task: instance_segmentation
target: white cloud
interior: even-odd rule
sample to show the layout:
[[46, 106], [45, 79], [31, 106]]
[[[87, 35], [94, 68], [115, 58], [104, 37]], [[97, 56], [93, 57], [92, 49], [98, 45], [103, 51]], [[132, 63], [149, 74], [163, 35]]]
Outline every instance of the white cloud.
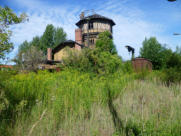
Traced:
[[[121, 2], [118, 0], [114, 0], [103, 3], [97, 6], [96, 12], [103, 15], [113, 19], [115, 21], [116, 25], [113, 30], [114, 41], [117, 47], [119, 55], [120, 55], [125, 59], [131, 59], [124, 45], [130, 45], [135, 47], [137, 56], [142, 43], [145, 37], [156, 36], [163, 31], [163, 26], [159, 24], [155, 24], [150, 22], [144, 21], [144, 12], [140, 10], [135, 8], [131, 8], [126, 5], [129, 0], [124, 0]], [[16, 25], [12, 27], [13, 32], [12, 41], [16, 44], [15, 49], [10, 56], [13, 57], [17, 53], [17, 49], [19, 44], [26, 40], [30, 41], [34, 36], [38, 35], [38, 36], [42, 35], [44, 31], [47, 24], [52, 24], [55, 26], [63, 27], [68, 35], [68, 39], [74, 39], [74, 31], [76, 27], [75, 24], [78, 20], [79, 14], [83, 9], [79, 6], [73, 5], [75, 6], [64, 5], [50, 6], [46, 3], [41, 3], [43, 2], [33, 0], [29, 1], [21, 0], [15, 0], [15, 2], [23, 7], [27, 8], [27, 13], [29, 17], [29, 22], [24, 23]], [[160, 36], [160, 40], [165, 38]]]

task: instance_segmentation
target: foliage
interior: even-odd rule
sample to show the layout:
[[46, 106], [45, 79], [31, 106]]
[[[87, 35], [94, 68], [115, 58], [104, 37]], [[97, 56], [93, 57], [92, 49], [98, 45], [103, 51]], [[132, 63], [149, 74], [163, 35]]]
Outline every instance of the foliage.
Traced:
[[[37, 46], [35, 47], [40, 48], [40, 39], [42, 39], [38, 36], [34, 36], [36, 37], [33, 37], [33, 40], [28, 44], [31, 46]], [[20, 44], [20, 46], [21, 46], [21, 45]]]
[[106, 52], [99, 52], [99, 50], [97, 49], [91, 49], [85, 48], [80, 51], [82, 52], [76, 51], [78, 50], [73, 50], [69, 49], [67, 52], [67, 56], [63, 58], [63, 65], [61, 65], [62, 68], [66, 67], [67, 68], [73, 68], [77, 69], [81, 71], [88, 72], [93, 72], [93, 73], [102, 75], [106, 74], [113, 73], [119, 69], [120, 67], [121, 69], [122, 62], [120, 58], [115, 54], [115, 55], [110, 54], [112, 53]]
[[4, 7], [4, 8], [0, 6], [0, 59], [4, 59], [6, 54], [10, 52], [13, 47], [13, 43], [10, 42], [10, 37], [12, 32], [8, 29], [10, 25], [12, 25], [20, 23], [24, 21], [27, 17], [25, 13], [22, 13], [19, 17], [8, 7]]
[[59, 27], [55, 28], [52, 24], [51, 24], [47, 25], [47, 26], [44, 33], [43, 34], [40, 41], [40, 48], [46, 55], [47, 48], [53, 48], [55, 47], [62, 42], [64, 42], [66, 39], [66, 34], [63, 30], [63, 28]]
[[123, 63], [122, 62], [121, 58], [116, 54], [114, 45], [112, 39], [109, 37], [111, 36], [109, 32], [102, 32], [104, 33], [100, 33], [99, 36], [98, 41], [97, 39], [95, 48], [84, 48], [80, 51], [68, 48], [67, 49], [67, 53], [66, 57], [63, 58], [63, 65], [60, 66], [63, 68], [73, 68], [77, 69], [81, 71], [88, 72], [92, 72], [96, 74], [103, 75], [109, 74], [115, 72], [121, 68]]
[[111, 33], [107, 31], [103, 32], [99, 34], [97, 39], [96, 42], [96, 48], [99, 49], [100, 52], [108, 52], [112, 54], [117, 54], [116, 48], [111, 37], [112, 37]]
[[20, 69], [25, 70], [36, 71], [39, 67], [40, 64], [44, 61], [45, 61], [45, 56], [41, 50], [40, 50], [35, 46], [30, 46], [29, 48], [25, 48], [25, 50], [21, 52], [19, 52], [19, 53], [14, 60], [15, 63], [16, 61], [17, 66], [21, 67], [20, 68]]
[[[25, 67], [24, 60], [28, 58], [24, 55], [28, 52], [33, 52], [31, 51], [27, 51], [33, 48], [37, 50], [38, 51], [37, 54], [39, 53], [40, 55], [38, 56], [42, 59], [37, 58], [39, 62], [43, 61], [45, 59], [45, 55], [47, 51], [47, 48], [53, 48], [59, 44], [60, 43], [66, 40], [66, 34], [63, 30], [63, 28], [59, 27], [55, 28], [52, 24], [48, 25], [47, 25], [46, 29], [43, 35], [39, 37], [40, 36], [37, 36], [33, 37], [32, 41], [28, 42], [26, 40], [21, 44], [19, 46], [18, 52], [16, 56], [13, 60], [15, 63], [23, 69], [28, 69], [26, 68]], [[36, 64], [35, 64], [36, 66], [38, 65]], [[42, 53], [43, 51], [43, 55]], [[37, 55], [35, 56], [37, 57]], [[42, 54], [42, 58], [41, 56]], [[32, 69], [31, 67], [30, 69]]]
[[26, 52], [30, 47], [30, 45], [27, 41], [26, 39], [20, 46], [19, 45], [18, 52], [21, 53]]
[[132, 62], [130, 61], [125, 61], [123, 65], [122, 70], [126, 73], [131, 73], [129, 74], [133, 73], [133, 71]]
[[[120, 133], [116, 131], [113, 121], [112, 114], [109, 110], [107, 102], [108, 98], [107, 93], [107, 88], [109, 88], [112, 99], [112, 104], [117, 112], [117, 116], [119, 116], [128, 135], [133, 135], [133, 133], [137, 135], [157, 135], [161, 136], [170, 135], [180, 135], [181, 131], [180, 120], [181, 122], [180, 101], [181, 89], [179, 85], [169, 87], [169, 88], [158, 82], [144, 81], [134, 81], [134, 75], [130, 74], [128, 75], [120, 71], [114, 73], [103, 77], [96, 76], [92, 76], [92, 73], [83, 72], [67, 69], [58, 73], [50, 73], [46, 71], [40, 71], [37, 73], [20, 74], [8, 76], [0, 84], [0, 85], [4, 92], [3, 96], [7, 101], [7, 107], [0, 112], [0, 135], [28, 135], [32, 127], [38, 122], [31, 135], [109, 135], [107, 136], [116, 135], [120, 135]], [[0, 74], [4, 76], [9, 73], [0, 73]], [[46, 111], [43, 117], [40, 116]], [[4, 79], [1, 75], [0, 78]], [[124, 132], [122, 135], [126, 135]]]
[[21, 44], [19, 46], [18, 54], [22, 54], [25, 50], [27, 50], [32, 46], [34, 46], [39, 49], [45, 54], [47, 53], [47, 48], [53, 48], [55, 47], [62, 42], [64, 42], [66, 40], [66, 36], [67, 36], [63, 29], [64, 28], [59, 27], [55, 27], [51, 24], [48, 24], [46, 27], [46, 28], [42, 36], [37, 36], [33, 37], [32, 41], [29, 42], [25, 41]]
[[[107, 97], [105, 91], [105, 83], [112, 83], [111, 90], [111, 94], [114, 98], [120, 94], [122, 89], [127, 83], [129, 76], [125, 75], [124, 77], [121, 73], [115, 73], [110, 77], [100, 78], [96, 76], [92, 76], [91, 74], [87, 73], [80, 72], [76, 70], [66, 70], [59, 73], [54, 73], [54, 74], [43, 71], [38, 72], [38, 74], [33, 73], [23, 74], [19, 74], [12, 77], [0, 83], [5, 91], [5, 95], [8, 101], [10, 106], [0, 114], [0, 134], [2, 134], [1, 132], [6, 130], [11, 136], [12, 132], [22, 136], [24, 132], [26, 133], [26, 136], [30, 129], [30, 128], [36, 121], [39, 114], [45, 109], [48, 111], [45, 116], [45, 117], [41, 123], [49, 125], [53, 128], [49, 129], [42, 128], [46, 134], [50, 135], [55, 134], [63, 127], [64, 123], [67, 119], [85, 119], [89, 120], [92, 115], [91, 111], [94, 104], [101, 104], [104, 108], [107, 104]], [[6, 122], [8, 127], [10, 127], [11, 131], [8, 131], [8, 128], [2, 130], [1, 127], [6, 125], [1, 122]], [[23, 132], [22, 130], [16, 131], [20, 124], [25, 131]], [[49, 123], [45, 123], [47, 117], [50, 118]], [[8, 117], [11, 120], [4, 120]], [[37, 132], [36, 129], [34, 134], [35, 136]]]
[[48, 47], [52, 47], [54, 44], [54, 38], [53, 40], [54, 36], [55, 28], [54, 27], [51, 23], [50, 25], [47, 25], [47, 26], [44, 33], [43, 34], [41, 38], [40, 47], [41, 51], [42, 50], [45, 54]]
[[168, 86], [171, 83], [181, 82], [181, 55], [178, 47], [176, 51], [172, 53], [167, 62], [166, 65], [167, 67], [162, 71], [164, 72], [163, 81], [167, 83]]
[[58, 27], [56, 28], [55, 29], [54, 39], [54, 43], [53, 47], [55, 47], [59, 44], [65, 41], [66, 41], [67, 34], [64, 32], [63, 28], [59, 27]]
[[154, 69], [160, 69], [165, 67], [166, 65], [166, 63], [168, 59], [172, 52], [170, 49], [168, 49], [164, 46], [159, 43], [155, 37], [152, 37], [148, 39], [146, 37], [145, 40], [143, 42], [143, 46], [140, 50], [140, 56], [147, 59], [151, 60]]

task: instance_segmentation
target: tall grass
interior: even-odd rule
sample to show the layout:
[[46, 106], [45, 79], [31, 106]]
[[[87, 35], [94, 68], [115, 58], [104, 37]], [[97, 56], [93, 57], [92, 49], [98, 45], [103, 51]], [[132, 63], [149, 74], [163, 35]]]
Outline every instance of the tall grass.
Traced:
[[[33, 125], [40, 116], [43, 110], [47, 109], [47, 114], [51, 120], [52, 124], [47, 122], [47, 125], [52, 128], [53, 132], [49, 131], [52, 133], [58, 133], [58, 128], [62, 126], [62, 124], [66, 123], [67, 119], [71, 119], [75, 120], [80, 119], [90, 119], [91, 115], [91, 111], [93, 106], [98, 104], [101, 106], [106, 107], [107, 97], [105, 90], [105, 84], [111, 84], [112, 94], [115, 98], [119, 94], [127, 82], [129, 76], [127, 75], [122, 76], [122, 74], [115, 74], [108, 77], [99, 77], [93, 76], [88, 73], [82, 73], [75, 70], [69, 70], [58, 73], [40, 72], [37, 74], [33, 73], [25, 74], [19, 74], [7, 80], [3, 81], [2, 85], [3, 84], [6, 96], [9, 101], [10, 105], [2, 114], [3, 120], [7, 120], [5, 116], [16, 121], [11, 122], [13, 127], [19, 126], [20, 128], [14, 130], [22, 129], [20, 134], [17, 130], [18, 135], [23, 135], [28, 133], [29, 127]], [[45, 130], [41, 133], [47, 133]], [[40, 121], [44, 123], [44, 120]], [[27, 126], [25, 125], [27, 121]], [[16, 123], [16, 125], [12, 124]]]
[[[8, 80], [3, 80], [0, 84], [5, 92], [5, 96], [9, 103], [8, 107], [0, 112], [0, 135], [15, 135], [22, 136], [26, 135], [30, 136], [39, 135], [75, 136], [83, 136], [88, 135], [92, 136], [131, 135], [143, 135], [174, 136], [181, 135], [181, 112], [179, 108], [181, 107], [181, 99], [180, 95], [181, 87], [178, 85], [167, 87], [158, 81], [154, 82], [154, 74], [149, 75], [150, 80], [134, 80], [137, 75], [131, 74], [126, 74], [121, 71], [119, 71], [111, 75], [103, 76], [99, 77], [91, 73], [86, 73], [71, 69], [56, 73], [50, 73], [45, 71], [41, 71], [37, 73], [19, 74], [11, 76]], [[108, 91], [109, 88], [113, 108], [123, 126], [121, 133], [117, 131], [114, 121], [114, 117], [110, 111]]]

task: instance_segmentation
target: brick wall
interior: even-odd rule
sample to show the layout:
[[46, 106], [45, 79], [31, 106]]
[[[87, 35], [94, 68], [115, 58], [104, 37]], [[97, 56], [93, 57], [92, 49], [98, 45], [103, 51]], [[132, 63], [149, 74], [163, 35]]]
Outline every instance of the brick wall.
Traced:
[[[77, 43], [82, 44], [82, 30], [80, 29], [75, 29], [75, 40]], [[82, 48], [78, 45], [76, 44], [75, 44], [75, 48], [79, 50]]]
[[52, 49], [51, 48], [47, 48], [47, 60], [52, 60]]
[[133, 68], [135, 72], [140, 72], [145, 70], [152, 71], [152, 65], [151, 61], [148, 60], [144, 58], [136, 58], [132, 60], [132, 62]]

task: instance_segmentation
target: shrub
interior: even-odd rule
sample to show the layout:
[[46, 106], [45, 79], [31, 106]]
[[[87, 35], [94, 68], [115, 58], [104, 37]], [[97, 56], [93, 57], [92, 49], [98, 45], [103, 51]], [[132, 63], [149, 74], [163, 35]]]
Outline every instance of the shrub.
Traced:
[[64, 58], [63, 59], [63, 65], [60, 66], [63, 68], [70, 68], [77, 69], [81, 71], [88, 72], [92, 72], [96, 74], [104, 75], [106, 74], [113, 73], [119, 69], [120, 69], [122, 65], [122, 61], [121, 60], [118, 56], [119, 55], [112, 55], [111, 53], [107, 52], [99, 52], [99, 50], [97, 49], [91, 49], [85, 48], [78, 52], [74, 50], [68, 49], [67, 54], [68, 55]]

